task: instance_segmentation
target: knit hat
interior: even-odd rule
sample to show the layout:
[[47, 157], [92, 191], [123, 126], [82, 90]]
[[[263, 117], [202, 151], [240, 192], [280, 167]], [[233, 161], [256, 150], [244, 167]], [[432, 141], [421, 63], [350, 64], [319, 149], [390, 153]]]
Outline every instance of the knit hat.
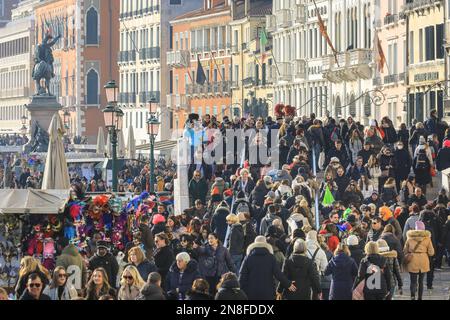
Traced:
[[262, 236], [257, 236], [254, 241], [254, 243], [267, 243], [266, 237]]
[[357, 236], [355, 235], [351, 235], [347, 238], [347, 242], [346, 240], [348, 246], [355, 246], [359, 244], [359, 240]]
[[415, 230], [425, 231], [423, 230], [425, 230], [425, 226], [423, 222], [421, 221], [416, 221], [415, 226]]
[[450, 140], [445, 140], [443, 143], [443, 147], [448, 148], [450, 148]]
[[306, 240], [308, 240], [312, 241], [317, 242], [317, 231], [313, 230], [312, 230], [308, 232], [306, 236]]
[[176, 260], [178, 261], [181, 260], [187, 263], [189, 263], [190, 259], [191, 259], [188, 253], [186, 252], [182, 252], [180, 253], [176, 256]]
[[152, 224], [155, 225], [159, 223], [164, 223], [165, 221], [165, 219], [163, 215], [159, 214], [155, 214], [153, 217]]

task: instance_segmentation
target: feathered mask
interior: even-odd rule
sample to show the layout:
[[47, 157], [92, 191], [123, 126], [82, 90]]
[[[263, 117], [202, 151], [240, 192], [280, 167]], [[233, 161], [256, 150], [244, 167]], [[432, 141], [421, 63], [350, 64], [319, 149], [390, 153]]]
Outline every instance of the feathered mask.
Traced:
[[141, 195], [137, 196], [134, 197], [128, 204], [126, 208], [127, 212], [128, 211], [131, 209], [137, 209], [144, 199], [148, 198], [149, 194], [147, 191], [144, 191]]
[[284, 110], [285, 107], [284, 104], [277, 104], [274, 109], [274, 113], [276, 117], [283, 117], [285, 115]]

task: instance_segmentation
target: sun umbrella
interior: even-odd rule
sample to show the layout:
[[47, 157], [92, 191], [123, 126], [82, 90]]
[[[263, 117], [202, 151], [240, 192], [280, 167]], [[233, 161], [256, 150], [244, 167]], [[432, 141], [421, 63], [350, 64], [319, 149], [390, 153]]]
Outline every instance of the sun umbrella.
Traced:
[[97, 155], [98, 154], [102, 154], [102, 156], [105, 152], [105, 145], [104, 132], [102, 127], [99, 127], [98, 134], [96, 150]]
[[49, 144], [43, 178], [42, 185], [42, 190], [53, 189], [69, 189], [70, 185], [69, 175], [67, 166], [67, 162], [64, 151], [63, 139], [64, 131], [63, 124], [59, 114], [55, 113], [52, 118], [49, 129]]
[[117, 154], [119, 158], [124, 158], [125, 156], [125, 142], [123, 132], [121, 129], [117, 134], [118, 138], [118, 145]]
[[127, 158], [131, 159], [135, 159], [136, 153], [136, 147], [133, 128], [132, 126], [129, 126], [128, 136], [127, 151], [127, 155], [126, 153]]

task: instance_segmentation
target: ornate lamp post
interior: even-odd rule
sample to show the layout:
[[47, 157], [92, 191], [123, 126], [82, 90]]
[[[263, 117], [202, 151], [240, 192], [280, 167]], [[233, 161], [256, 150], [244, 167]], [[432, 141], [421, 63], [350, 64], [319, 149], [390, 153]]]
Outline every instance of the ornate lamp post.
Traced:
[[27, 116], [23, 115], [21, 118], [22, 128], [20, 130], [22, 135], [26, 135], [28, 131], [28, 129], [26, 125], [28, 120]]
[[117, 145], [118, 141], [117, 136], [117, 131], [122, 130], [122, 124], [123, 112], [117, 105], [118, 88], [114, 81], [110, 81], [104, 86], [106, 93], [107, 100], [108, 104], [105, 109], [102, 110], [104, 117], [105, 125], [109, 132], [112, 148], [112, 188], [113, 192], [117, 192], [118, 177], [117, 176]]
[[159, 131], [160, 123], [158, 119], [159, 115], [157, 112], [157, 107], [155, 99], [152, 97], [149, 102], [149, 114], [150, 112], [149, 118], [147, 121], [147, 132], [149, 136], [150, 144], [150, 192], [154, 192], [155, 170], [154, 144]]
[[69, 129], [70, 113], [68, 110], [66, 110], [63, 115], [63, 120], [65, 129]]

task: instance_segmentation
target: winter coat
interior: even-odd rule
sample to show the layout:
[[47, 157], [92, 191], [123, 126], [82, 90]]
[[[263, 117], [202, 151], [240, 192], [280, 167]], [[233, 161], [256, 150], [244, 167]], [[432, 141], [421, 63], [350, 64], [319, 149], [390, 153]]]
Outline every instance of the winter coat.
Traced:
[[297, 289], [295, 292], [291, 292], [286, 289], [279, 287], [278, 291], [283, 294], [283, 297], [288, 300], [311, 300], [312, 294], [317, 295], [321, 292], [320, 283], [320, 278], [315, 263], [309, 258], [303, 255], [292, 254], [285, 262], [282, 269], [283, 274], [291, 281], [295, 283]]
[[238, 255], [243, 254], [244, 250], [244, 231], [242, 226], [240, 223], [236, 223], [231, 226], [230, 229], [228, 243], [228, 249], [230, 254], [233, 255]]
[[[25, 300], [23, 301], [32, 300], [30, 301], [36, 300], [36, 299], [29, 294], [28, 289], [26, 289], [23, 293], [18, 300]], [[51, 299], [48, 295], [41, 293], [40, 298], [38, 300], [51, 300]]]
[[148, 275], [152, 272], [156, 272], [157, 270], [157, 269], [154, 263], [146, 259], [145, 259], [137, 266], [136, 267], [139, 272], [140, 275], [144, 281], [146, 281], [148, 277]]
[[[391, 177], [395, 178], [396, 168], [396, 163], [395, 158], [393, 155], [389, 156], [382, 154], [379, 158], [380, 170], [381, 168], [382, 173], [382, 177]], [[388, 166], [392, 166], [392, 168], [388, 168]], [[384, 174], [387, 172], [387, 175]]]
[[364, 251], [360, 244], [352, 246], [348, 246], [349, 250], [350, 250], [351, 256], [354, 260], [357, 265], [358, 266], [359, 266], [361, 261], [365, 255], [364, 252]]
[[346, 191], [343, 196], [342, 198], [342, 202], [343, 200], [345, 206], [348, 207], [352, 204], [356, 206], [355, 207], [359, 208], [363, 200], [363, 196], [361, 192], [357, 191]]
[[227, 280], [222, 283], [222, 284], [217, 293], [216, 292], [215, 300], [222, 300], [235, 301], [248, 300], [248, 298], [244, 291], [240, 289], [238, 280]]
[[379, 154], [384, 144], [380, 137], [376, 134], [375, 133], [372, 137], [368, 137], [364, 140], [374, 146], [372, 149], [375, 154]]
[[[435, 252], [431, 239], [431, 233], [426, 230], [411, 230], [407, 232], [407, 238], [406, 242], [404, 246], [404, 252], [405, 256], [410, 253], [412, 253], [412, 258], [410, 262], [406, 265], [406, 270], [411, 273], [418, 273], [420, 272], [425, 273], [430, 271], [430, 261], [429, 257], [434, 256]], [[420, 243], [416, 250], [416, 247], [419, 241]]]
[[[323, 249], [320, 248], [320, 246], [317, 241], [311, 240], [306, 240], [306, 249], [307, 247], [306, 256], [311, 259], [312, 259], [315, 253], [314, 262], [320, 275], [324, 275], [326, 268], [328, 264], [328, 260], [326, 254]], [[317, 249], [320, 249], [316, 252], [316, 251]]]
[[152, 232], [150, 227], [144, 224], [140, 224], [139, 229], [141, 232], [141, 241], [144, 246], [145, 253], [147, 258], [151, 258], [155, 245], [154, 242], [154, 236]]
[[[420, 185], [424, 185], [428, 184], [432, 182], [432, 178], [430, 172], [430, 170], [431, 166], [430, 161], [427, 156], [423, 156], [423, 154], [418, 154], [415, 158], [414, 156], [413, 164], [412, 164], [415, 175], [416, 184]], [[420, 157], [420, 161], [425, 161], [425, 167], [422, 169], [417, 169], [416, 166], [417, 162]]]
[[426, 138], [427, 140], [428, 134], [425, 129], [419, 128], [421, 129], [416, 129], [412, 135], [410, 136], [409, 143], [412, 146], [417, 146], [419, 143], [420, 136], [423, 136], [426, 141]]
[[206, 197], [208, 190], [208, 185], [205, 179], [201, 178], [198, 182], [194, 179], [192, 179], [189, 183], [189, 195], [191, 199], [192, 203], [196, 200], [198, 199], [202, 201], [202, 203], [206, 203]]
[[369, 175], [369, 173], [366, 167], [362, 166], [359, 169], [356, 164], [355, 166], [350, 167], [347, 173], [347, 176], [352, 180], [356, 181], [356, 182], [360, 180], [362, 175], [370, 176]]
[[166, 291], [168, 295], [172, 298], [178, 299], [179, 297], [184, 300], [186, 295], [187, 291], [191, 289], [194, 280], [201, 278], [199, 271], [198, 264], [195, 260], [190, 260], [185, 270], [181, 273], [177, 265], [177, 262], [173, 262], [172, 266], [171, 266], [167, 275], [166, 282]]
[[350, 182], [350, 178], [345, 175], [341, 176], [337, 175], [334, 181], [336, 184], [338, 188], [338, 191], [339, 199], [341, 199], [343, 198], [345, 194], [345, 190], [346, 190]]
[[395, 128], [391, 127], [386, 127], [388, 128], [383, 128], [385, 135], [383, 139], [383, 142], [387, 144], [393, 144], [398, 141], [397, 134]]
[[116, 259], [111, 253], [107, 253], [106, 255], [102, 257], [96, 254], [89, 260], [89, 270], [93, 271], [98, 268], [101, 267], [105, 269], [108, 278], [108, 282], [113, 289], [116, 285], [116, 278], [118, 273], [119, 267], [118, 263]]
[[402, 150], [396, 149], [394, 152], [394, 156], [396, 164], [396, 179], [402, 180], [406, 180], [409, 174], [411, 169], [412, 161], [411, 157], [407, 148], [407, 144], [405, 144], [405, 146]]
[[25, 274], [19, 278], [16, 284], [15, 289], [16, 298], [19, 298], [25, 293], [23, 292], [27, 290], [26, 287], [28, 279], [28, 276], [33, 273], [38, 273], [40, 277], [44, 284], [44, 288], [49, 283], [49, 279], [47, 277], [45, 273], [38, 269], [35, 270]]
[[322, 150], [325, 145], [325, 141], [324, 137], [323, 128], [319, 125], [312, 125], [307, 130], [309, 134], [308, 137], [310, 141], [309, 140], [309, 145], [319, 144]]
[[407, 148], [409, 141], [409, 131], [406, 129], [399, 129], [397, 133], [397, 137], [398, 141], [402, 141], [405, 148]]
[[289, 288], [291, 283], [281, 271], [277, 265], [275, 257], [273, 255], [273, 250], [271, 245], [266, 243], [254, 243], [247, 248], [247, 255], [243, 261], [240, 272], [239, 281], [242, 289], [250, 300], [275, 300], [275, 286], [274, 277], [280, 282], [282, 287]]
[[257, 186], [254, 188], [250, 196], [249, 201], [253, 206], [263, 207], [265, 198], [269, 190], [266, 188], [264, 184], [263, 185]]
[[357, 156], [361, 156], [363, 159], [363, 165], [366, 165], [370, 157], [370, 156], [375, 154], [373, 150], [371, 149], [370, 148], [367, 152], [365, 149], [363, 149], [358, 152]]
[[443, 229], [442, 238], [442, 243], [445, 249], [448, 249], [446, 250], [450, 251], [450, 216], [448, 216], [448, 219], [444, 225]]
[[184, 300], [195, 301], [207, 301], [214, 300], [212, 296], [210, 295], [211, 294], [194, 291], [191, 289], [186, 292], [186, 299]]
[[227, 221], [227, 217], [230, 213], [230, 210], [226, 207], [218, 206], [211, 219], [211, 231], [215, 233], [217, 233], [218, 236], [220, 241], [224, 242], [228, 227]]
[[450, 168], [450, 148], [444, 147], [438, 151], [436, 159], [436, 169], [439, 171], [443, 171], [446, 169]]
[[221, 277], [225, 273], [230, 271], [232, 272], [236, 272], [235, 267], [232, 261], [231, 256], [228, 250], [220, 244], [215, 250], [209, 245], [199, 247], [195, 249], [196, 252], [199, 258], [199, 268], [200, 274], [204, 277]]
[[383, 228], [378, 229], [380, 230], [375, 230], [372, 228], [371, 227], [368, 233], [366, 242], [373, 241], [375, 242], [380, 238], [383, 231]]
[[409, 196], [407, 202], [408, 206], [410, 206], [414, 203], [417, 203], [421, 209], [423, 207], [427, 204], [427, 200], [426, 197], [422, 194], [423, 195], [419, 198], [414, 194], [413, 194]]
[[225, 182], [223, 178], [221, 177], [216, 177], [213, 184], [211, 186], [211, 191], [216, 187], [218, 188], [220, 196], [221, 195], [222, 195], [225, 189]]
[[387, 185], [384, 186], [383, 189], [381, 196], [382, 201], [388, 205], [392, 204], [392, 203], [396, 202], [397, 193], [395, 187], [396, 189], [395, 183]]
[[389, 232], [383, 232], [380, 238], [381, 239], [385, 240], [389, 247], [391, 251], [393, 250], [397, 253], [396, 257], [397, 257], [399, 263], [402, 264], [404, 256], [403, 254], [403, 250], [400, 239], [398, 238], [393, 234]]
[[260, 225], [260, 235], [265, 235], [267, 230], [272, 224], [275, 218], [276, 219], [280, 219], [281, 221], [280, 217], [279, 217], [274, 214], [267, 213], [263, 218]]
[[393, 250], [389, 250], [391, 251], [384, 252], [380, 252], [380, 255], [386, 259], [389, 266], [389, 274], [391, 287], [394, 287], [396, 284], [399, 288], [403, 287], [403, 282], [400, 270], [400, 264], [397, 257], [397, 251]]
[[[378, 254], [370, 254], [362, 259], [359, 267], [357, 280], [355, 280], [354, 287], [356, 287], [362, 280], [366, 280], [366, 282], [363, 291], [365, 300], [384, 300], [391, 288], [391, 278], [389, 266], [386, 258]], [[375, 265], [381, 269], [381, 277], [380, 282], [376, 281], [376, 284], [379, 284], [379, 287], [372, 288], [368, 286], [368, 281], [370, 277], [374, 275], [372, 272], [368, 272], [371, 265]]]
[[58, 293], [58, 287], [52, 288], [49, 287], [51, 286], [46, 286], [44, 290], [43, 289], [42, 294], [49, 296], [51, 300], [67, 300], [71, 300], [74, 298], [78, 297], [78, 295], [77, 291], [75, 287], [69, 284], [65, 284], [63, 292], [61, 298], [62, 299], [59, 298]]
[[347, 152], [344, 146], [343, 145], [339, 151], [337, 149], [333, 148], [327, 153], [326, 159], [326, 163], [329, 163], [331, 159], [331, 158], [336, 157], [339, 159], [341, 165], [343, 166], [344, 170], [346, 170], [350, 163], [350, 160]]
[[80, 290], [83, 288], [85, 283], [86, 283], [87, 271], [86, 265], [83, 259], [79, 253], [77, 248], [74, 245], [70, 244], [63, 249], [61, 255], [57, 257], [55, 266], [60, 266], [64, 267], [67, 272], [71, 272], [71, 270], [79, 270], [74, 274], [79, 275], [78, 279], [74, 279], [75, 289]]
[[352, 141], [349, 141], [349, 148], [351, 153], [351, 157], [352, 163], [355, 163], [358, 156], [358, 152], [363, 149], [363, 145], [360, 139], [356, 139]]
[[140, 288], [135, 285], [130, 286], [128, 285], [122, 285], [119, 290], [117, 299], [120, 300], [136, 300], [140, 293]]
[[154, 251], [154, 258], [157, 271], [161, 276], [162, 280], [162, 285], [164, 284], [166, 277], [167, 274], [169, 270], [175, 259], [172, 249], [168, 246], [166, 246], [161, 248]]
[[243, 189], [243, 187], [240, 179], [237, 179], [233, 187], [235, 194], [240, 193], [238, 192], [243, 191], [248, 198], [255, 187], [255, 185], [254, 181], [250, 178], [248, 178], [247, 183]]
[[331, 259], [329, 263], [325, 272], [325, 275], [332, 275], [332, 280], [330, 290], [329, 300], [352, 300], [352, 289], [354, 280], [358, 273], [358, 267], [355, 262], [352, 258], [343, 253], [341, 253]]
[[143, 288], [141, 290], [139, 296], [135, 299], [138, 300], [166, 300], [166, 298], [162, 289], [162, 288], [154, 284], [145, 284]]

